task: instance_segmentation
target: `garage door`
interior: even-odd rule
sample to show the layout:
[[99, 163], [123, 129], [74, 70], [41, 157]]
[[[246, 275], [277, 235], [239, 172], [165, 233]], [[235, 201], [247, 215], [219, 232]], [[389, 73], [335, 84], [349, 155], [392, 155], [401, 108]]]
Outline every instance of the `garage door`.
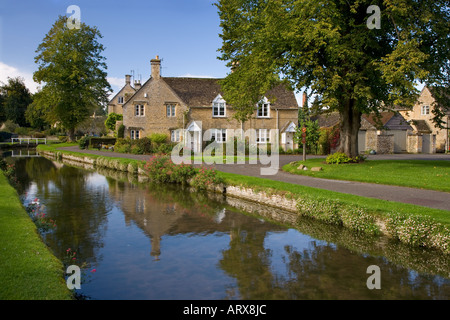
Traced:
[[432, 152], [431, 147], [432, 147], [431, 138], [431, 134], [423, 134], [422, 139], [422, 152], [425, 153], [430, 153]]
[[407, 147], [406, 149], [407, 134], [406, 130], [396, 130], [391, 132], [394, 134], [394, 153], [399, 153], [406, 152]]
[[358, 149], [359, 153], [364, 153], [366, 150], [366, 131], [359, 131], [358, 134]]

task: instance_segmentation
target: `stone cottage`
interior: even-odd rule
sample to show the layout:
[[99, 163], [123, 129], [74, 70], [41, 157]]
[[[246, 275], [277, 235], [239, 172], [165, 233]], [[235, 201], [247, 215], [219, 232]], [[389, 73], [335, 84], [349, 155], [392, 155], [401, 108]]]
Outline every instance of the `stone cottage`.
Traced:
[[432, 121], [433, 115], [432, 111], [436, 101], [433, 95], [433, 89], [425, 85], [421, 92], [417, 102], [412, 109], [405, 109], [399, 108], [397, 109], [413, 128], [413, 132], [409, 138], [411, 140], [410, 144], [415, 146], [415, 152], [431, 153], [442, 152], [449, 149], [449, 132], [450, 110], [446, 110], [446, 116], [443, 118], [446, 128], [444, 129], [436, 127], [434, 122]]
[[112, 113], [121, 114], [123, 113], [123, 109], [122, 111], [123, 106], [128, 99], [135, 94], [137, 89], [140, 87], [140, 83], [137, 80], [135, 83], [135, 87], [131, 86], [131, 75], [125, 75], [125, 84], [123, 88], [112, 98], [108, 104], [108, 114]]
[[[358, 133], [358, 145], [359, 153], [363, 153], [367, 151], [373, 150], [380, 154], [409, 152], [408, 135], [412, 133], [412, 128], [400, 113], [392, 112], [381, 112], [378, 117], [373, 114], [369, 115], [362, 115], [361, 122], [361, 126]], [[318, 120], [319, 127], [324, 128], [330, 128], [339, 125], [340, 117], [338, 112], [326, 113], [313, 118], [313, 120]]]
[[[205, 139], [212, 139], [218, 142], [226, 142], [233, 131], [241, 129], [245, 132], [249, 129], [254, 129], [256, 143], [269, 143], [271, 129], [279, 130], [279, 144], [285, 149], [292, 149], [297, 147], [294, 143], [294, 133], [298, 124], [298, 105], [294, 93], [283, 85], [278, 86], [269, 91], [259, 104], [255, 106], [254, 116], [249, 120], [242, 123], [233, 118], [234, 110], [224, 99], [218, 79], [205, 78], [161, 77], [161, 61], [157, 55], [151, 62], [151, 76], [146, 82], [131, 91], [128, 77], [125, 86], [110, 102], [108, 111], [122, 113], [126, 137], [133, 139], [149, 136], [153, 133], [166, 133], [172, 142], [179, 142], [183, 141], [195, 151], [201, 150], [204, 145], [206, 130], [210, 136]], [[132, 93], [129, 97], [125, 95]], [[123, 96], [123, 100], [118, 99]]]

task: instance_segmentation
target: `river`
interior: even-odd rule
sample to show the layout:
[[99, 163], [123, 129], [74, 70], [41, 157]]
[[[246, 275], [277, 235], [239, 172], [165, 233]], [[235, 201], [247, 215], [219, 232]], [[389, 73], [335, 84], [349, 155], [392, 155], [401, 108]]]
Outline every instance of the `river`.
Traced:
[[[276, 209], [235, 199], [225, 199], [221, 196], [194, 192], [181, 186], [140, 183], [128, 175], [115, 172], [87, 170], [39, 157], [11, 158], [7, 160], [15, 163], [20, 184], [19, 193], [25, 206], [37, 198], [48, 216], [56, 221], [56, 227], [42, 235], [44, 241], [56, 256], [68, 265], [77, 264], [82, 270], [81, 289], [75, 291], [79, 298], [96, 300], [135, 299], [165, 300], [194, 299], [232, 300], [363, 299], [371, 300], [386, 299], [427, 299], [446, 300], [450, 298], [450, 276], [449, 258], [438, 253], [406, 246], [384, 237], [368, 237], [306, 219], [299, 220], [295, 225], [286, 225], [267, 218], [263, 212]], [[379, 288], [371, 288], [370, 284], [377, 284]]]

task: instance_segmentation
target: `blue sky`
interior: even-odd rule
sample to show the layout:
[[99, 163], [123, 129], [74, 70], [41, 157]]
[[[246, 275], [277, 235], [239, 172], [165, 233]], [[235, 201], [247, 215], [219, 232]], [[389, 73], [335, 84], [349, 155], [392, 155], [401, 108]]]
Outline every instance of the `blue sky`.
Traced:
[[221, 54], [217, 51], [221, 46], [220, 29], [220, 20], [213, 0], [143, 0], [113, 1], [90, 0], [86, 1], [64, 0], [0, 0], [0, 81], [6, 81], [6, 77], [22, 76], [33, 93], [37, 89], [32, 80], [32, 75], [37, 69], [34, 59], [37, 48], [59, 15], [71, 16], [65, 12], [70, 5], [77, 5], [81, 12], [81, 21], [89, 25], [98, 27], [103, 37], [100, 41], [106, 48], [103, 54], [106, 58], [108, 77], [114, 91], [118, 91], [124, 83], [124, 76], [134, 70], [136, 80], [140, 74], [142, 81], [146, 81], [150, 75], [150, 60], [158, 54], [162, 60], [162, 76], [182, 76], [222, 78], [226, 76], [229, 71], [224, 62], [216, 58]]

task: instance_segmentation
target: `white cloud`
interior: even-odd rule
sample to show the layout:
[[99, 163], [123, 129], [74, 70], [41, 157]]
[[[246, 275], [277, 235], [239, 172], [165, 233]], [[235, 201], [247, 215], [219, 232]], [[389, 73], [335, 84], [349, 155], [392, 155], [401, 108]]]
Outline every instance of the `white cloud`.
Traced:
[[120, 89], [124, 86], [125, 82], [125, 79], [123, 78], [111, 77], [107, 77], [107, 80], [110, 84], [113, 89], [117, 88], [121, 88]]
[[26, 86], [30, 91], [30, 92], [34, 93], [38, 91], [39, 84], [35, 83], [33, 79], [33, 75], [32, 73], [20, 70], [12, 66], [10, 66], [2, 62], [0, 62], [0, 82], [5, 83], [7, 83], [9, 76], [9, 78], [13, 78], [20, 77], [24, 79], [24, 82]]

